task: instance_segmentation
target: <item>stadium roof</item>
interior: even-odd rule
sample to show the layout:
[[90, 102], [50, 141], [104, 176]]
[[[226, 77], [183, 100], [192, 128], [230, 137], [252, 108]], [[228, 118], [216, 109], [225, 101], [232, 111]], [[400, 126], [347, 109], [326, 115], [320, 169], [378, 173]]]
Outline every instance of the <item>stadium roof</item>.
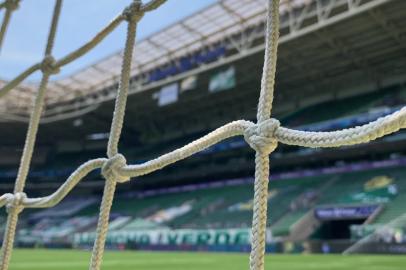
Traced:
[[[273, 114], [277, 116], [319, 103], [358, 95], [369, 92], [385, 93], [386, 89], [397, 86], [404, 87], [406, 80], [405, 30], [406, 18], [406, 0], [370, 0], [354, 1], [352, 7], [349, 0], [313, 0], [310, 7], [306, 6], [281, 16], [280, 41], [276, 82], [275, 103]], [[196, 67], [185, 72], [143, 85], [144, 77], [132, 81], [126, 111], [126, 127], [123, 131], [123, 137], [131, 146], [135, 138], [160, 139], [165, 135], [167, 140], [200, 132], [206, 132], [236, 118], [255, 119], [255, 108], [259, 91], [264, 49], [263, 35], [264, 23], [262, 22], [244, 31], [223, 39], [228, 54], [214, 61]], [[110, 128], [116, 90], [116, 84], [111, 84], [106, 88], [91, 94], [86, 94], [78, 99], [49, 105], [41, 120], [42, 124], [38, 138], [39, 144], [47, 145], [61, 141], [78, 141], [80, 145], [89, 135], [107, 133]], [[19, 114], [17, 118], [0, 112], [0, 135], [3, 145], [21, 145], [26, 131], [28, 116]], [[160, 106], [156, 98], [162, 87], [188, 78], [194, 75], [198, 80], [195, 90], [180, 94], [177, 102], [167, 106]], [[237, 78], [236, 88], [231, 91], [224, 91], [214, 94], [209, 91], [207, 87], [211, 77], [231, 65], [235, 67]], [[239, 37], [249, 36], [253, 31], [253, 39], [247, 38], [247, 47], [239, 47], [238, 42], [246, 42]], [[317, 3], [334, 3], [333, 8], [326, 7], [320, 10]], [[104, 141], [94, 141], [101, 149], [105, 148]], [[295, 16], [303, 11], [304, 16]]]
[[[132, 74], [133, 76], [152, 69], [180, 56], [221, 40], [226, 36], [238, 32], [264, 20], [264, 14], [266, 10], [266, 0], [222, 0], [138, 42], [135, 49]], [[121, 66], [122, 50], [105, 58], [98, 62], [62, 79], [50, 81], [45, 102], [47, 106], [71, 100], [84, 95], [98, 91], [117, 82]], [[14, 114], [26, 114], [29, 110], [33, 94], [37, 88], [37, 84], [24, 82], [9, 93], [7, 97], [0, 99], [0, 107], [3, 113]], [[291, 8], [302, 6], [313, 0], [282, 0], [280, 10], [282, 14]], [[0, 81], [0, 88], [8, 82]]]

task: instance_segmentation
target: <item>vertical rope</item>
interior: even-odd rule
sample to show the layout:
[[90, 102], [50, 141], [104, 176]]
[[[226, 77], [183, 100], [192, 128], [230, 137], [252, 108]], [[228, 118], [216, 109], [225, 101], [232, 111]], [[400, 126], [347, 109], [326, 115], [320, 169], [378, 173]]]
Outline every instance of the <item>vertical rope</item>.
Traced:
[[2, 24], [0, 30], [0, 50], [1, 50], [3, 42], [11, 17], [13, 11], [18, 8], [19, 2], [19, 0], [6, 0], [4, 4], [5, 9], [6, 9]]
[[[50, 75], [57, 70], [52, 69], [52, 59], [48, 58], [47, 54], [45, 54], [42, 70], [43, 74], [33, 106], [33, 111], [31, 115], [23, 152], [14, 189], [14, 194], [23, 193], [24, 188], [31, 161], [40, 119], [43, 108], [45, 94]], [[18, 216], [22, 209], [16, 202], [14, 205], [10, 205], [8, 213], [7, 225], [2, 246], [2, 253], [0, 270], [7, 270], [9, 265], [15, 236], [15, 232], [18, 220]], [[45, 53], [51, 53], [58, 21], [62, 4], [62, 0], [57, 0], [55, 6], [46, 48]]]
[[11, 16], [12, 10], [8, 8], [7, 7], [4, 15], [2, 24], [0, 30], [0, 50], [2, 47], [3, 41], [8, 27]]
[[257, 118], [259, 123], [269, 119], [271, 114], [274, 91], [276, 69], [277, 55], [278, 44], [279, 36], [279, 0], [268, 0], [267, 25], [266, 34], [265, 55], [264, 59], [263, 72], [261, 82], [261, 89], [259, 101], [258, 105]]
[[49, 32], [48, 37], [48, 38], [45, 50], [45, 56], [47, 56], [51, 54], [54, 46], [55, 39], [58, 23], [61, 11], [62, 4], [62, 0], [57, 0], [54, 8], [53, 15]]
[[[133, 51], [135, 43], [137, 23], [142, 18], [142, 13], [140, 10], [141, 2], [136, 0], [124, 13], [127, 17], [128, 22], [127, 31], [127, 35], [121, 71], [121, 76], [115, 104], [115, 108], [113, 116], [108, 144], [107, 155], [111, 160], [118, 153], [118, 145], [124, 120], [129, 84]], [[118, 179], [114, 179], [109, 175], [103, 175], [106, 179], [103, 196], [101, 204], [97, 228], [96, 235], [96, 239], [94, 245], [89, 269], [94, 270], [99, 270], [101, 266], [104, 251], [105, 241], [107, 235], [110, 212]]]
[[116, 182], [112, 179], [107, 179], [104, 189], [103, 196], [100, 209], [98, 223], [96, 233], [96, 238], [94, 243], [90, 265], [89, 269], [96, 270], [100, 269], [104, 252], [105, 240], [107, 235], [110, 212], [114, 197], [116, 186]]
[[[107, 156], [110, 158], [118, 153], [118, 145], [120, 137], [124, 119], [129, 86], [132, 59], [134, 44], [135, 46], [136, 30], [137, 24], [140, 17], [131, 17], [131, 14], [127, 14], [129, 20], [127, 30], [127, 35], [123, 58], [123, 61], [121, 69], [121, 75], [118, 92], [115, 103], [115, 108], [113, 116], [109, 139], [107, 148]], [[134, 1], [134, 6], [132, 6], [135, 10], [135, 5], [139, 9], [141, 5], [140, 1]]]
[[[254, 205], [253, 209], [252, 238], [252, 246], [250, 256], [250, 270], [264, 270], [264, 264], [267, 214], [269, 173], [269, 155], [276, 147], [276, 142], [274, 147], [266, 149], [264, 147], [256, 150], [255, 163]], [[278, 42], [279, 36], [279, 0], [268, 0], [267, 28], [266, 35], [265, 55], [261, 85], [261, 90], [259, 99], [257, 116], [258, 124], [261, 124], [270, 118], [271, 114], [274, 91]]]
[[267, 212], [267, 205], [269, 174], [269, 154], [261, 152], [257, 152], [255, 158], [256, 167], [255, 168], [254, 200], [253, 210], [252, 235], [252, 244], [250, 256], [250, 270], [263, 270], [264, 268], [265, 242], [266, 238], [265, 234], [266, 232]]

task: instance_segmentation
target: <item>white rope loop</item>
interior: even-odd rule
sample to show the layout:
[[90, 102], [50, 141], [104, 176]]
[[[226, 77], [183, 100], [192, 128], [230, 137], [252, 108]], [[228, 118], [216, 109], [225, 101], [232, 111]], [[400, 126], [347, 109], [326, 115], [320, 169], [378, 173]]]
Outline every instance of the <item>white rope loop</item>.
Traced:
[[130, 177], [121, 174], [120, 171], [121, 170], [126, 166], [127, 166], [125, 157], [121, 154], [116, 154], [105, 162], [102, 168], [102, 174], [105, 178], [106, 180], [120, 182], [118, 183], [123, 183], [129, 181]]
[[15, 211], [18, 213], [22, 212], [22, 211], [24, 208], [23, 202], [27, 199], [27, 195], [23, 192], [18, 192], [14, 194], [11, 194], [12, 196], [6, 205], [6, 211], [9, 215], [13, 209]]
[[14, 197], [14, 194], [10, 193], [6, 193], [1, 196], [0, 197], [0, 208], [10, 203], [10, 201], [11, 203]]
[[54, 57], [50, 55], [46, 55], [40, 65], [40, 70], [45, 74], [54, 75], [52, 74], [57, 74], [60, 72], [60, 68], [57, 66], [56, 65], [56, 61]]
[[142, 2], [139, 0], [134, 0], [128, 7], [124, 9], [123, 14], [123, 15], [128, 22], [132, 23], [136, 23], [140, 21], [143, 17], [145, 13], [141, 8], [142, 6]]
[[253, 149], [257, 152], [260, 152], [268, 155], [272, 152], [277, 148], [277, 144], [278, 142], [276, 136], [275, 138], [275, 133], [280, 126], [280, 122], [277, 120], [272, 118], [264, 121], [257, 124], [254, 124], [246, 129], [244, 133], [244, 137], [246, 141], [250, 146]]
[[19, 8], [19, 6], [20, 0], [6, 0], [4, 4], [4, 7], [9, 10], [12, 11], [13, 11]]

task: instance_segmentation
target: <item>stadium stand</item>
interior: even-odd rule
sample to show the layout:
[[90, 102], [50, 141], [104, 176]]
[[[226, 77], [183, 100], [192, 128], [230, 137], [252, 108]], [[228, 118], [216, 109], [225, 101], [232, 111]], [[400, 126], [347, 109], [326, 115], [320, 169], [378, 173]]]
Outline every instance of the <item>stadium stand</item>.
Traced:
[[[274, 236], [282, 239], [291, 237], [293, 227], [308, 214], [314, 212], [316, 208], [328, 206], [378, 204], [384, 207], [374, 219], [369, 221], [370, 224], [384, 224], [395, 218], [404, 212], [403, 206], [405, 201], [404, 191], [406, 186], [404, 182], [405, 172], [402, 167], [391, 167], [381, 169], [365, 170], [336, 174], [329, 173], [317, 176], [293, 178], [272, 181], [268, 197], [268, 201], [270, 208], [269, 222]], [[236, 182], [230, 185], [223, 181], [210, 186], [196, 187], [184, 186], [175, 191], [168, 189], [160, 194], [148, 195], [148, 191], [138, 197], [131, 194], [126, 194], [116, 199], [112, 212], [112, 220], [109, 227], [109, 231], [127, 231], [174, 229], [208, 229], [249, 228], [252, 214], [252, 179], [246, 183]], [[72, 237], [68, 237], [75, 233], [95, 231], [98, 208], [95, 197], [78, 211], [68, 213], [63, 216], [72, 216], [65, 221], [58, 219], [51, 212], [39, 213], [31, 213], [27, 219], [32, 221], [30, 226], [21, 230], [19, 237], [23, 245], [28, 245], [32, 240], [36, 243], [72, 243]], [[317, 235], [317, 227], [313, 230]]]

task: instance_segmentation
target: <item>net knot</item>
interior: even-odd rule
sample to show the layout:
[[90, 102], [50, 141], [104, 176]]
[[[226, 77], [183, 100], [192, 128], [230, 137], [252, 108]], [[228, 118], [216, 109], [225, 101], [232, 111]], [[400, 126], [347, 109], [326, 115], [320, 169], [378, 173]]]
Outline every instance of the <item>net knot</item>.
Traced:
[[60, 72], [60, 68], [56, 66], [56, 60], [51, 55], [47, 55], [43, 60], [40, 68], [43, 73], [52, 74], [56, 74]]
[[106, 179], [106, 180], [119, 182], [121, 183], [126, 182], [130, 180], [130, 177], [125, 176], [120, 174], [119, 170], [124, 167], [126, 166], [126, 161], [125, 157], [121, 154], [116, 154], [105, 162], [101, 170], [102, 170], [102, 174]]
[[12, 195], [8, 201], [6, 208], [7, 213], [11, 213], [9, 212], [13, 209], [17, 211], [19, 214], [23, 209], [23, 202], [27, 197], [27, 195], [23, 192], [18, 192], [14, 194], [12, 194]]
[[268, 154], [272, 153], [276, 149], [278, 141], [275, 137], [276, 130], [280, 127], [280, 122], [277, 120], [272, 118], [267, 120], [260, 123], [254, 124], [247, 128], [244, 133], [244, 138], [251, 148], [258, 152], [270, 155]]
[[11, 11], [15, 10], [19, 8], [19, 4], [20, 0], [6, 0], [5, 3], [5, 8]]
[[142, 9], [142, 2], [139, 0], [134, 0], [129, 6], [124, 9], [123, 14], [127, 21], [132, 22], [137, 22], [141, 20], [145, 13]]

